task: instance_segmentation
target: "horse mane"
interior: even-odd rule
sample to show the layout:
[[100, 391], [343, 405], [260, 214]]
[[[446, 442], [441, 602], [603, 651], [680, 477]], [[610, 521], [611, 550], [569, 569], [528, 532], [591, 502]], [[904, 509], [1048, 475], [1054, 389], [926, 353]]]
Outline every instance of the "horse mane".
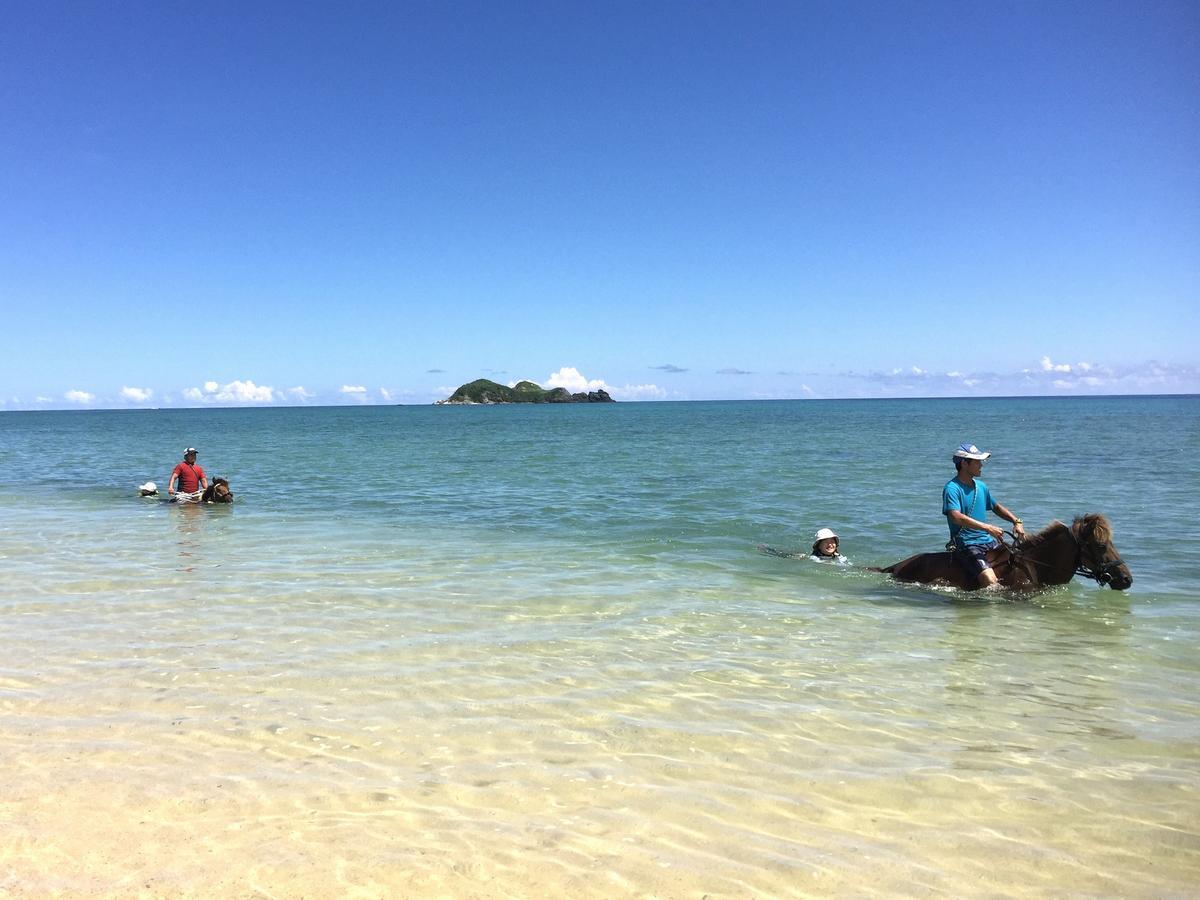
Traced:
[[1110, 542], [1112, 537], [1111, 523], [1103, 514], [1093, 513], [1082, 516], [1078, 516], [1073, 520], [1072, 531], [1076, 536], [1080, 536], [1085, 529], [1089, 529], [1091, 538], [1101, 544]]
[[1054, 520], [1051, 524], [1035, 535], [1026, 538], [1020, 545], [1022, 549], [1033, 549], [1048, 541], [1054, 535], [1064, 529], [1069, 528], [1062, 521]]
[[[1107, 543], [1111, 541], [1112, 534], [1110, 521], [1103, 514], [1093, 513], [1075, 517], [1069, 529], [1076, 538], [1082, 537], [1086, 530], [1092, 539], [1100, 543]], [[1068, 529], [1067, 525], [1060, 521], [1056, 520], [1037, 534], [1027, 538], [1022, 543], [1022, 548], [1033, 549], [1048, 541], [1051, 537], [1063, 529]]]

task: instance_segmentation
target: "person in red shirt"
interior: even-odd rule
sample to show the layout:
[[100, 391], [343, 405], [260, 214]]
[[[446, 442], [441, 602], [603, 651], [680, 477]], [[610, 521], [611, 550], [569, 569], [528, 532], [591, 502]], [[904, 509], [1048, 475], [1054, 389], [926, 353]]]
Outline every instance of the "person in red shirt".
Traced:
[[171, 475], [168, 487], [168, 495], [172, 496], [176, 494], [177, 481], [181, 493], [191, 494], [206, 489], [208, 484], [204, 469], [196, 464], [197, 449], [190, 447], [184, 451], [184, 458], [182, 462], [176, 465]]

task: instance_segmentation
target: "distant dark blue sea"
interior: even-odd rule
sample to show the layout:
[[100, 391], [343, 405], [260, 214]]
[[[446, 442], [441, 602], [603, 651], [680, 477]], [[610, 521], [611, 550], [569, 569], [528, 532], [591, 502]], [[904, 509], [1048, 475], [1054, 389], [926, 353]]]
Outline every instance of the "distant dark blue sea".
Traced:
[[[17, 886], [28, 892], [137, 892], [151, 879], [164, 895], [221, 895], [223, 871], [249, 872], [281, 896], [650, 896], [973, 895], [1186, 896], [1200, 872], [1200, 632], [1194, 518], [1200, 503], [1200, 397], [1119, 397], [32, 412], [0, 414], [0, 752], [7, 840], [30, 851]], [[897, 584], [871, 570], [947, 540], [939, 502], [954, 447], [966, 440], [992, 452], [982, 478], [1031, 531], [1088, 512], [1106, 513], [1135, 584], [1122, 594], [1083, 580], [1030, 595], [986, 595]], [[175, 505], [135, 494], [147, 479], [162, 487], [189, 444], [210, 476], [228, 477], [237, 499], [231, 507]], [[837, 530], [849, 565], [818, 564], [803, 555], [820, 526]], [[169, 849], [169, 873], [153, 853], [99, 878], [146, 841]]]

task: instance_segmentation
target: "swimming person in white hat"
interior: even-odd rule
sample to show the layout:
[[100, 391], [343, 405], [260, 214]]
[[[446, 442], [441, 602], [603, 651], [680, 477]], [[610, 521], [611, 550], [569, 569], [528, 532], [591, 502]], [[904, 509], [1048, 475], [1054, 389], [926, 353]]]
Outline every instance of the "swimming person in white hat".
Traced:
[[[832, 529], [823, 527], [814, 534], [814, 539], [809, 557], [813, 560], [823, 562], [847, 563], [848, 559], [839, 553], [840, 541], [839, 537]], [[805, 555], [802, 549], [790, 550], [782, 550], [763, 544], [758, 544], [758, 550], [772, 556], [793, 559], [803, 559]]]
[[819, 561], [834, 561], [843, 562], [847, 559], [839, 553], [840, 540], [837, 534], [828, 527], [819, 529], [815, 534], [811, 557]]
[[1005, 532], [1000, 527], [987, 522], [987, 512], [992, 509], [1000, 517], [1012, 523], [1014, 535], [1019, 539], [1025, 536], [1022, 520], [994, 499], [987, 486], [980, 478], [983, 462], [992, 454], [980, 450], [975, 444], [962, 443], [952, 456], [958, 474], [944, 486], [942, 509], [947, 521], [956, 559], [978, 577], [981, 588], [997, 584], [997, 577], [986, 557], [988, 552], [998, 546]]

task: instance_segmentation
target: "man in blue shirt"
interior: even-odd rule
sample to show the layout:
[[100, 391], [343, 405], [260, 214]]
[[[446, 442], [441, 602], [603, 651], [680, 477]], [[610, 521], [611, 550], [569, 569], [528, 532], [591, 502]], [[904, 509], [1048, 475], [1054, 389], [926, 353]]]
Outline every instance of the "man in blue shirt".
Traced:
[[980, 478], [983, 462], [992, 454], [979, 450], [974, 444], [962, 443], [952, 456], [958, 474], [945, 485], [943, 492], [943, 513], [946, 517], [956, 557], [978, 577], [981, 588], [997, 584], [997, 577], [987, 559], [987, 552], [997, 547], [1004, 533], [1002, 529], [987, 522], [987, 511], [994, 510], [997, 515], [1013, 524], [1016, 537], [1022, 539], [1025, 535], [1021, 519], [993, 499], [987, 486]]

